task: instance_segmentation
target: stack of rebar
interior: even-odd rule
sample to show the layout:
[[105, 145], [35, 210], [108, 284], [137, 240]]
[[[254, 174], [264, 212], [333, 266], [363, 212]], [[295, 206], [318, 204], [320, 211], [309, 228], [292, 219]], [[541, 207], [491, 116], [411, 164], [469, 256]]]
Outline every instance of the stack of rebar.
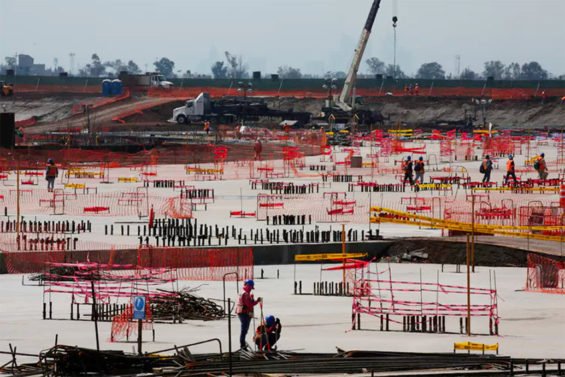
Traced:
[[151, 308], [154, 321], [174, 321], [172, 322], [187, 320], [219, 320], [225, 317], [224, 309], [213, 301], [190, 294], [187, 290], [182, 290], [178, 292], [166, 292], [171, 294], [161, 297], [155, 297], [151, 303]]

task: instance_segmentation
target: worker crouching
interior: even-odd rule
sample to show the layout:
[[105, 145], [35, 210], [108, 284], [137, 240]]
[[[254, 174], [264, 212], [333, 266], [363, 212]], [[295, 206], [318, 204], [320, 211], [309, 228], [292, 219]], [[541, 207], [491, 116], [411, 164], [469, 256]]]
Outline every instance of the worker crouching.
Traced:
[[264, 323], [257, 327], [255, 337], [255, 343], [259, 351], [268, 351], [276, 349], [275, 345], [280, 338], [282, 329], [282, 326], [279, 318], [276, 318], [272, 315], [268, 315], [265, 319]]

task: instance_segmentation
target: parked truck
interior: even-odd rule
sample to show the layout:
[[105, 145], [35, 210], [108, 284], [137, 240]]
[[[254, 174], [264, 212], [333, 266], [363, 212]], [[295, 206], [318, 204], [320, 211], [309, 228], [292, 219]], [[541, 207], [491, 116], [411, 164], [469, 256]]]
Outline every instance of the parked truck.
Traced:
[[278, 110], [270, 109], [264, 100], [260, 98], [247, 97], [243, 98], [239, 97], [226, 97], [216, 100], [212, 100], [208, 93], [200, 93], [196, 98], [187, 100], [184, 106], [180, 107], [174, 109], [171, 121], [180, 124], [189, 124], [193, 122], [200, 122], [206, 120], [212, 120], [224, 123], [233, 123], [241, 120], [256, 121], [262, 118], [277, 118], [283, 120], [296, 121], [298, 125], [304, 125], [310, 122], [311, 114], [306, 112], [295, 112], [292, 110]]
[[174, 84], [170, 81], [166, 80], [166, 79], [162, 74], [156, 73], [134, 74], [130, 74], [126, 72], [122, 72], [119, 76], [119, 79], [123, 82], [125, 86], [132, 87], [146, 87], [144, 88], [153, 87], [167, 89], [173, 88]]

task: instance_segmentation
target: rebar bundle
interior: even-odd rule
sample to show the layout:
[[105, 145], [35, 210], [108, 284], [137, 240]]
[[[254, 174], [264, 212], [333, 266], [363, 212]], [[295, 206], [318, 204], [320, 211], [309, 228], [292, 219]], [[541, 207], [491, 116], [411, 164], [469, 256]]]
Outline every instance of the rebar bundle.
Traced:
[[153, 298], [151, 305], [154, 321], [187, 320], [218, 320], [224, 318], [225, 314], [223, 308], [211, 300], [196, 296], [190, 293], [186, 288], [178, 292], [167, 292], [169, 295]]

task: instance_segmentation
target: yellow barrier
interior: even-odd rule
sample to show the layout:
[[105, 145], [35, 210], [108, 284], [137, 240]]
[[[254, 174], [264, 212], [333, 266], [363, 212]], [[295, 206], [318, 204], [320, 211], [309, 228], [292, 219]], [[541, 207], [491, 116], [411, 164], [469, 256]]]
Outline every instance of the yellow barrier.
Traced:
[[549, 186], [551, 187], [545, 187], [540, 187], [476, 187], [471, 190], [474, 191], [508, 191], [518, 193], [534, 192], [543, 193], [547, 192], [548, 193], [555, 193], [559, 192], [560, 187]]
[[138, 178], [136, 177], [118, 177], [118, 182], [121, 183], [135, 183], [139, 182]]
[[73, 177], [78, 178], [102, 178], [104, 177], [104, 173], [99, 171], [98, 172], [85, 170], [85, 168], [68, 168], [65, 174], [67, 178]]
[[428, 183], [426, 184], [418, 184], [418, 188], [421, 190], [452, 190], [452, 184], [429, 183]]
[[75, 189], [85, 189], [86, 185], [85, 184], [75, 183], [69, 183], [64, 185], [65, 188]]
[[495, 351], [498, 355], [499, 347], [499, 343], [493, 344], [489, 344], [469, 342], [454, 342], [454, 354], [457, 350], [476, 351], [482, 351], [483, 355], [487, 351]]
[[398, 133], [408, 133], [412, 134], [413, 133], [413, 129], [401, 129], [393, 130], [395, 129], [390, 129], [389, 128], [388, 133], [400, 134]]
[[486, 234], [517, 237], [553, 241], [562, 241], [563, 237], [531, 233], [533, 231], [551, 231], [549, 230], [561, 231], [565, 230], [565, 226], [515, 226], [493, 225], [475, 223], [475, 224], [439, 219], [407, 212], [400, 211], [379, 207], [371, 207], [371, 213], [376, 212], [384, 214], [386, 216], [370, 216], [370, 223], [392, 223], [423, 227], [435, 229], [444, 229], [469, 233], [473, 232]]
[[221, 169], [215, 169], [211, 168], [207, 169], [203, 168], [198, 168], [187, 167], [185, 170], [187, 174], [193, 173], [198, 174], [223, 174], [225, 170]]
[[348, 259], [367, 257], [369, 255], [366, 253], [348, 253], [344, 254], [332, 253], [328, 253], [324, 254], [303, 254], [295, 255], [295, 262], [312, 262], [328, 260], [328, 261]]

